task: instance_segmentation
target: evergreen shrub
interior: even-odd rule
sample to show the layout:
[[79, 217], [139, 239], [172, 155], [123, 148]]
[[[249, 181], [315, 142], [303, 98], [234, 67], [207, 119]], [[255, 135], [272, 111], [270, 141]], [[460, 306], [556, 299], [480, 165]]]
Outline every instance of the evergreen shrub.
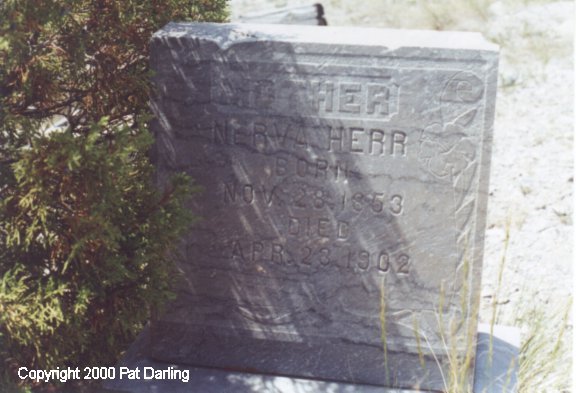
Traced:
[[147, 154], [153, 140], [146, 126], [150, 119], [148, 45], [151, 35], [171, 20], [224, 21], [226, 17], [226, 0], [41, 0], [0, 1], [0, 374], [16, 380], [15, 373], [20, 366], [41, 369], [111, 365], [144, 325], [151, 313], [171, 297], [170, 286], [176, 275], [169, 254], [192, 219], [184, 207], [184, 202], [195, 189], [185, 175], [179, 175], [163, 186], [154, 184], [152, 167]]

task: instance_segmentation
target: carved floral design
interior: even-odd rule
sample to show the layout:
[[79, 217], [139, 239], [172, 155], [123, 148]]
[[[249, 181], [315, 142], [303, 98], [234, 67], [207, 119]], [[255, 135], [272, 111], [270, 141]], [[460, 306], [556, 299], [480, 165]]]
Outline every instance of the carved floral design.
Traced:
[[465, 128], [473, 119], [476, 113], [476, 109], [468, 112], [454, 122], [444, 125], [437, 123], [431, 124], [424, 129], [421, 136], [419, 158], [427, 170], [437, 177], [443, 179], [445, 178], [453, 180], [476, 162], [476, 148], [472, 139], [466, 136]]

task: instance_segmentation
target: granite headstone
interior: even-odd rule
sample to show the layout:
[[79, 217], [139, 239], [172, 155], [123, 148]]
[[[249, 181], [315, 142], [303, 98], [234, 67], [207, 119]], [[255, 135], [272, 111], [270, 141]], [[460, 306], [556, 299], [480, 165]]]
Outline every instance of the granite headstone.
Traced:
[[185, 277], [177, 299], [151, 326], [151, 355], [159, 360], [245, 371], [405, 388], [443, 390], [449, 353], [474, 352], [476, 332], [497, 75], [498, 48], [475, 33], [440, 32], [301, 26], [171, 23], [155, 34], [151, 42], [151, 65], [154, 70], [155, 158], [159, 185], [175, 172], [185, 171], [204, 189], [190, 204], [190, 209], [202, 218], [183, 239], [178, 264]]

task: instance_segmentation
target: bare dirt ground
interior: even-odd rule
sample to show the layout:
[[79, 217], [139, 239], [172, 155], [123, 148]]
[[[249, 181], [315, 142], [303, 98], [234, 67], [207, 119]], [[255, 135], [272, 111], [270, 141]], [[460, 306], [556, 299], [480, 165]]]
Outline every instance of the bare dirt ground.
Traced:
[[[560, 334], [563, 311], [572, 295], [573, 229], [573, 206], [574, 66], [573, 61], [574, 19], [574, 3], [570, 1], [511, 0], [507, 1], [475, 0], [387, 0], [356, 2], [341, 0], [324, 0], [323, 4], [329, 25], [368, 26], [374, 27], [479, 31], [489, 40], [501, 45], [501, 55], [491, 174], [480, 319], [485, 322], [492, 321], [492, 304], [495, 298], [498, 304], [497, 323], [520, 326], [526, 340], [534, 324], [534, 318], [540, 317], [547, 321], [544, 334], [552, 341]], [[247, 13], [265, 9], [314, 3], [310, 1], [256, 0], [231, 0], [232, 21]], [[569, 391], [560, 384], [550, 385], [538, 391]], [[505, 264], [501, 263], [508, 233], [509, 238]], [[501, 289], [498, 284], [500, 266], [504, 266]], [[571, 337], [572, 323], [569, 319], [566, 336]], [[570, 351], [566, 348], [564, 361], [570, 361]], [[563, 345], [569, 346], [572, 339], [567, 339]]]

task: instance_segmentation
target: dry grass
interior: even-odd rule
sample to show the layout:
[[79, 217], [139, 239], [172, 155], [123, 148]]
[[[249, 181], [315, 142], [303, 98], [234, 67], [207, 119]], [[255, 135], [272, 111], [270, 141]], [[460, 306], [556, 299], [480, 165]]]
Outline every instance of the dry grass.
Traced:
[[385, 372], [385, 379], [387, 382], [387, 384], [390, 384], [390, 377], [388, 359], [387, 339], [386, 310], [385, 282], [385, 277], [382, 277], [381, 283], [380, 294], [380, 319], [381, 335], [381, 339], [383, 347], [383, 364]]
[[[523, 326], [525, 331], [522, 338], [522, 345], [520, 350], [519, 369], [519, 380], [518, 393], [566, 393], [571, 392], [572, 368], [572, 356], [571, 339], [568, 335], [569, 321], [572, 305], [572, 298], [568, 298], [564, 304], [555, 306], [546, 310], [535, 308], [524, 312], [523, 320], [530, 322]], [[557, 326], [557, 335], [551, 337], [549, 326]]]
[[[543, 309], [537, 304], [529, 310], [520, 310], [516, 319], [523, 334], [518, 361], [519, 367], [513, 362], [506, 373], [505, 388], [518, 393], [571, 393], [572, 350], [570, 337], [571, 329], [570, 319], [572, 308], [572, 298], [568, 298], [563, 305]], [[446, 292], [442, 284], [438, 304], [437, 321], [440, 338], [445, 352], [433, 354], [436, 364], [441, 370], [445, 393], [478, 393], [473, 391], [471, 372], [474, 359], [478, 321], [478, 302], [473, 302], [473, 309], [469, 308], [469, 282], [471, 271], [469, 261], [465, 257], [461, 272], [463, 285], [459, 293], [461, 315], [465, 317], [445, 319]], [[492, 338], [495, 326], [499, 321], [500, 310], [499, 305], [499, 294], [504, 277], [510, 233], [508, 224], [499, 269], [496, 289], [492, 297], [492, 316], [490, 324], [489, 365], [494, 354]], [[386, 304], [384, 295], [384, 285], [382, 282], [381, 293], [381, 307], [380, 318], [382, 326], [382, 341], [385, 354], [385, 367], [388, 371], [386, 336]], [[433, 348], [428, 339], [420, 329], [418, 321], [414, 319], [412, 328], [416, 339], [421, 364], [424, 368], [424, 357], [421, 346], [424, 341], [429, 348]], [[442, 369], [439, 357], [447, 358], [448, 363], [447, 371]], [[516, 368], [518, 385], [512, 386], [512, 375]], [[550, 337], [550, 326], [557, 326], [557, 335]], [[465, 351], [459, 350], [464, 342]]]

